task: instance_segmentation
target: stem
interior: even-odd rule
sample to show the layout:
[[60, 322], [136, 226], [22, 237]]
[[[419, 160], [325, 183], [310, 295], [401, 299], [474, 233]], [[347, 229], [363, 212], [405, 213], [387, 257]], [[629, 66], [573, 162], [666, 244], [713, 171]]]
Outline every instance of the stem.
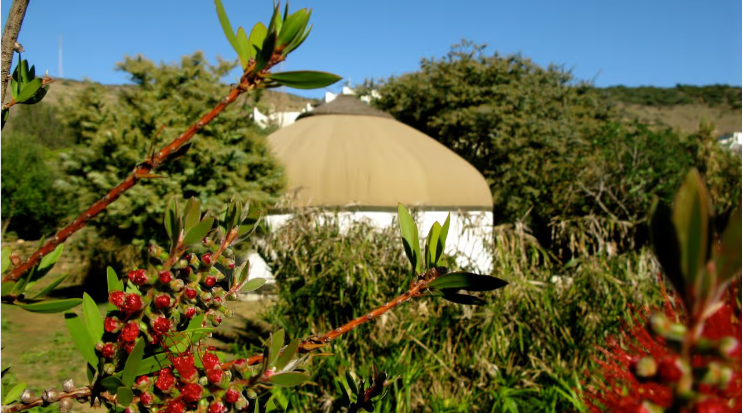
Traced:
[[[371, 311], [366, 315], [354, 319], [340, 327], [330, 331], [318, 337], [314, 336], [307, 339], [300, 343], [297, 353], [306, 353], [326, 346], [329, 342], [378, 317], [413, 298], [425, 295], [427, 286], [434, 279], [420, 279], [412, 284], [410, 289], [400, 296]], [[245, 360], [248, 365], [255, 365], [263, 362], [263, 355], [259, 354], [250, 357]], [[222, 369], [228, 369], [238, 360], [233, 360], [221, 364]]]
[[131, 175], [88, 208], [70, 224], [59, 231], [40, 248], [33, 252], [29, 258], [18, 266], [9, 274], [2, 278], [2, 282], [18, 280], [23, 274], [29, 270], [43, 258], [72, 235], [86, 225], [88, 221], [104, 210], [124, 193], [131, 188], [140, 180], [148, 177], [150, 173], [168, 161], [170, 157], [174, 154], [200, 130], [220, 114], [227, 106], [235, 101], [239, 95], [255, 88], [263, 80], [258, 77], [249, 77], [244, 75], [239, 85], [231, 90], [227, 97], [223, 99], [210, 111], [169, 144], [158, 151], [152, 157], [137, 165]]
[[[1, 413], [14, 413], [26, 410], [47, 404], [39, 397], [29, 403], [18, 403], [2, 406], [2, 409]], [[69, 392], [59, 392], [58, 400], [54, 403], [56, 403], [63, 399], [69, 398], [89, 400], [92, 395], [92, 391], [90, 387], [81, 387]], [[98, 395], [98, 397], [104, 398], [109, 401], [115, 402], [115, 396], [110, 394], [107, 392], [103, 392]]]
[[8, 84], [14, 51], [14, 46], [17, 40], [26, 11], [30, 0], [13, 0], [9, 14], [6, 21], [0, 45], [2, 62], [1, 68], [2, 84], [2, 89], [0, 92], [0, 102], [4, 102], [5, 95]]

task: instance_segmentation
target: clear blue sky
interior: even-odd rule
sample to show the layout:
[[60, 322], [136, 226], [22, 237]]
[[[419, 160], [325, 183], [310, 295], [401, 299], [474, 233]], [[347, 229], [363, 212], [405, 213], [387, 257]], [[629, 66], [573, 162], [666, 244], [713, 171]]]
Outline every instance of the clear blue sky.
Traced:
[[[282, 70], [314, 69], [334, 72], [356, 84], [367, 78], [384, 78], [416, 70], [422, 57], [440, 57], [463, 38], [489, 44], [488, 50], [506, 54], [520, 52], [541, 65], [560, 64], [571, 70], [578, 79], [593, 80], [597, 86], [622, 85], [632, 86], [647, 85], [670, 87], [678, 83], [695, 85], [722, 84], [741, 85], [742, 68], [741, 19], [741, 0], [638, 0], [542, 1], [298, 0], [290, 2], [290, 8], [312, 7], [314, 29], [306, 43], [283, 64]], [[106, 84], [126, 83], [126, 76], [113, 68], [124, 56], [140, 53], [156, 61], [172, 62], [197, 50], [204, 51], [211, 62], [219, 55], [230, 59], [235, 55], [223, 35], [211, 0], [93, 0], [51, 1], [31, 0], [19, 39], [27, 51], [23, 56], [37, 66], [37, 73], [48, 69], [51, 76], [58, 76], [58, 40], [63, 37], [63, 76], [74, 79], [88, 78]], [[234, 29], [241, 25], [249, 29], [255, 22], [269, 20], [272, 4], [271, 0], [223, 0]], [[10, 0], [2, 1], [3, 25], [11, 4]], [[324, 91], [292, 92], [308, 96], [319, 97]]]

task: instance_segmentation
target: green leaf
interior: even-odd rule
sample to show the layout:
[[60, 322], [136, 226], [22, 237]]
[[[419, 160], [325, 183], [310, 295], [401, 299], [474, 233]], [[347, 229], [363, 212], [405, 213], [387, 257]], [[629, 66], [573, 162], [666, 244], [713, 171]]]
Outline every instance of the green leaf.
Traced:
[[269, 23], [268, 32], [270, 33], [272, 32], [277, 33], [281, 31], [283, 20], [281, 14], [280, 7], [279, 9], [279, 4], [275, 4], [273, 13]]
[[60, 244], [51, 252], [42, 258], [42, 259], [38, 266], [34, 269], [33, 273], [29, 275], [26, 279], [30, 283], [26, 288], [30, 287], [38, 280], [42, 278], [49, 273], [56, 263], [60, 257], [62, 253], [64, 248], [64, 244]]
[[296, 354], [300, 344], [301, 343], [301, 339], [294, 339], [287, 345], [281, 353], [276, 362], [275, 366], [278, 371], [282, 370], [289, 364]]
[[168, 357], [165, 353], [160, 353], [150, 357], [143, 359], [139, 365], [137, 370], [135, 376], [145, 375], [159, 370], [172, 364], [171, 363]]
[[284, 329], [282, 329], [272, 334], [269, 340], [268, 367], [272, 367], [277, 359], [280, 351], [283, 346], [285, 335]]
[[266, 36], [261, 47], [260, 52], [256, 56], [256, 66], [253, 73], [257, 73], [266, 68], [272, 57], [275, 48], [276, 38], [276, 32], [269, 31]]
[[201, 207], [199, 199], [195, 198], [190, 198], [187, 203], [184, 209], [185, 223], [185, 231], [187, 232], [196, 225], [198, 224], [201, 217]]
[[[686, 176], [682, 185], [675, 198], [672, 217], [679, 243], [681, 254], [680, 268], [688, 286], [696, 285], [701, 274], [706, 264], [706, 258], [709, 250], [708, 237], [709, 214], [708, 210], [709, 198], [697, 171], [693, 168]], [[696, 291], [698, 296], [705, 296], [709, 287], [708, 283], [703, 283], [698, 286], [703, 290]]]
[[10, 256], [12, 252], [10, 247], [8, 246], [7, 246], [2, 248], [1, 252], [2, 256], [1, 260], [2, 260], [1, 264], [0, 273], [5, 273], [8, 268], [10, 264]]
[[44, 296], [49, 293], [70, 275], [70, 273], [65, 273], [60, 276], [56, 279], [50, 284], [48, 285], [38, 293], [30, 297], [31, 300]]
[[[655, 254], [666, 276], [681, 297], [687, 298], [686, 283], [682, 272], [680, 263], [681, 259], [680, 245], [676, 233], [676, 228], [673, 223], [672, 216], [672, 211], [668, 206], [661, 203], [656, 199], [651, 210], [650, 230], [651, 240]], [[687, 305], [691, 304], [686, 302]]]
[[73, 298], [71, 299], [55, 300], [45, 301], [29, 304], [15, 304], [19, 307], [29, 312], [44, 313], [55, 313], [68, 310], [80, 304], [82, 300], [78, 298]]
[[117, 391], [118, 388], [122, 386], [122, 382], [120, 378], [115, 376], [109, 376], [104, 378], [100, 381], [101, 386], [113, 393]]
[[192, 331], [197, 329], [201, 329], [202, 324], [205, 318], [205, 314], [201, 314], [195, 315], [189, 322], [187, 327], [185, 331]]
[[[311, 31], [312, 27], [311, 24], [309, 28], [305, 32], [306, 25], [305, 23], [305, 27], [303, 27], [298, 36], [296, 36], [294, 40], [286, 47], [282, 53], [282, 55], [286, 56], [301, 45], [306, 39]], [[308, 21], [311, 14], [311, 9], [308, 13]], [[304, 32], [304, 34], [300, 33]]]
[[224, 33], [228, 41], [231, 45], [235, 51], [239, 53], [239, 48], [235, 34], [232, 28], [222, 3], [220, 0], [215, 0], [215, 4], [219, 20]]
[[306, 9], [300, 9], [286, 19], [282, 26], [281, 30], [279, 33], [279, 45], [286, 46], [292, 42], [298, 33], [303, 34], [300, 31], [307, 23], [309, 17]]
[[284, 86], [300, 89], [311, 89], [322, 88], [333, 84], [342, 79], [341, 77], [331, 73], [315, 71], [292, 71], [290, 72], [271, 73], [267, 78], [276, 82]]
[[308, 374], [297, 372], [286, 372], [282, 373], [274, 374], [267, 379], [271, 384], [282, 387], [291, 387], [296, 386], [310, 379], [310, 377]]
[[243, 287], [241, 291], [244, 292], [248, 292], [253, 291], [259, 288], [265, 284], [266, 280], [262, 278], [255, 278], [250, 280], [243, 286]]
[[260, 22], [255, 25], [251, 31], [249, 38], [249, 57], [256, 57], [256, 52], [260, 50], [266, 37], [267, 33], [267, 28]]
[[17, 103], [23, 103], [27, 100], [34, 96], [41, 87], [42, 85], [42, 79], [39, 78], [32, 80], [22, 87], [21, 91], [16, 100]]
[[250, 58], [250, 43], [247, 35], [243, 27], [239, 27], [237, 31], [237, 36], [236, 36], [238, 48], [238, 55], [240, 59], [243, 70], [247, 68], [248, 61]]
[[86, 293], [83, 294], [83, 303], [82, 307], [86, 326], [93, 342], [96, 343], [102, 338], [104, 332], [103, 319], [100, 314], [97, 306], [93, 299]]
[[456, 292], [447, 291], [443, 293], [443, 298], [447, 300], [458, 304], [469, 305], [485, 305], [486, 301], [474, 296], [456, 293]]
[[145, 343], [143, 338], [139, 338], [134, 348], [127, 358], [123, 372], [122, 379], [124, 386], [128, 387], [132, 386], [137, 376], [137, 372], [141, 363], [144, 352]]
[[743, 227], [741, 220], [741, 209], [737, 208], [731, 215], [724, 231], [722, 235], [719, 247], [715, 249], [714, 255], [715, 265], [719, 282], [722, 283], [729, 281], [733, 278], [740, 275], [741, 271], [741, 251], [743, 250], [742, 241], [743, 237], [741, 228]]
[[167, 234], [170, 238], [172, 245], [176, 245], [176, 243], [180, 234], [181, 224], [180, 217], [178, 211], [178, 207], [176, 198], [172, 197], [165, 212], [164, 222]]
[[358, 394], [358, 390], [355, 379], [354, 378], [350, 371], [351, 370], [347, 370], [345, 374], [347, 383], [351, 394], [354, 395]]
[[214, 218], [206, 218], [188, 231], [184, 237], [182, 243], [185, 247], [199, 242], [211, 231], [214, 222]]
[[74, 344], [87, 362], [94, 366], [98, 366], [98, 358], [95, 352], [95, 344], [92, 340], [83, 322], [77, 314], [73, 313], [65, 313], [65, 323], [72, 337]]
[[2, 121], [0, 125], [0, 129], [3, 128], [4, 128], [5, 123], [6, 123], [9, 116], [9, 109], [7, 108], [2, 108], [1, 112], [2, 120]]
[[[45, 85], [38, 89], [37, 90], [32, 96], [22, 102], [18, 102], [18, 103], [27, 104], [35, 104], [41, 101], [45, 96], [49, 89], [49, 85]], [[36, 79], [39, 80], [41, 79]]]
[[489, 291], [504, 287], [508, 282], [495, 277], [475, 274], [464, 272], [451, 272], [437, 278], [428, 284], [428, 288], [441, 289], [461, 289], [469, 291]]
[[95, 367], [88, 363], [86, 363], [87, 368], [86, 369], [86, 374], [88, 381], [89, 384], [92, 385], [94, 380], [97, 373], [97, 371]]
[[13, 290], [15, 290], [16, 285], [17, 283], [13, 281], [9, 281], [5, 282], [2, 282], [1, 286], [0, 287], [1, 294], [4, 295], [12, 294]]
[[119, 387], [116, 391], [118, 405], [125, 407], [129, 405], [133, 401], [134, 395], [131, 389], [126, 387]]
[[438, 259], [437, 252], [439, 249], [439, 239], [441, 230], [441, 226], [438, 222], [434, 222], [428, 234], [426, 242], [425, 254], [426, 262], [426, 268], [431, 268], [435, 267]]
[[22, 382], [17, 384], [8, 392], [3, 400], [3, 405], [7, 405], [17, 400], [26, 388], [26, 382]]
[[439, 259], [443, 253], [446, 245], [446, 241], [449, 229], [450, 223], [450, 213], [448, 213], [445, 222], [442, 227], [439, 237], [441, 249], [440, 252], [437, 248], [437, 252], [436, 263]]
[[416, 274], [420, 274], [422, 265], [423, 265], [417, 228], [415, 223], [405, 206], [401, 204], [398, 204], [398, 217], [404, 249], [407, 256], [412, 265], [413, 271]]

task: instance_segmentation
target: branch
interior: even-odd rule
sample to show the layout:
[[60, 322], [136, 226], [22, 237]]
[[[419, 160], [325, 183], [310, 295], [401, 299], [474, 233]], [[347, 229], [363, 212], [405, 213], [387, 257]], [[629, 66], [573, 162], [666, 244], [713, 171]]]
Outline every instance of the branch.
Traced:
[[[31, 409], [32, 408], [59, 402], [66, 399], [76, 399], [82, 403], [84, 401], [89, 401], [93, 393], [90, 387], [82, 387], [66, 392], [59, 392], [56, 398], [52, 401], [45, 401], [41, 396], [25, 402], [16, 403], [9, 405], [3, 405], [2, 408], [1, 413], [15, 413]], [[107, 392], [101, 392], [98, 396], [112, 402], [116, 402], [116, 397]]]
[[4, 100], [10, 74], [10, 69], [12, 64], [13, 54], [22, 23], [30, 0], [13, 0], [9, 14], [3, 31], [2, 40], [0, 45], [2, 62], [1, 70], [2, 82], [2, 88], [0, 98], [0, 102], [4, 104]]
[[[183, 133], [148, 159], [137, 165], [130, 176], [117, 186], [109, 191], [104, 197], [93, 204], [70, 224], [59, 231], [40, 248], [33, 252], [25, 262], [14, 268], [12, 272], [2, 278], [2, 282], [15, 281], [28, 271], [43, 258], [72, 235], [86, 225], [88, 221], [100, 213], [124, 193], [135, 185], [139, 180], [150, 177], [152, 172], [168, 161], [179, 156], [179, 152], [190, 139], [200, 130], [220, 114], [227, 106], [235, 101], [240, 94], [254, 89], [262, 82], [263, 78], [252, 74], [254, 63], [245, 70], [238, 86], [237, 84], [224, 99], [198, 121], [192, 125]], [[284, 59], [280, 54], [275, 54], [265, 71], [279, 63]]]

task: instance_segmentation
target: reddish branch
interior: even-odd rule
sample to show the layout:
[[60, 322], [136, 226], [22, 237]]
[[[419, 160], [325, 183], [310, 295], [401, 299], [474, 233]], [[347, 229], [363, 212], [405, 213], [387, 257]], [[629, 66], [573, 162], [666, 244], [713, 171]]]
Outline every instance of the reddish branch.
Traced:
[[[27, 403], [17, 403], [10, 405], [6, 405], [2, 406], [2, 413], [15, 413], [48, 404], [40, 397], [39, 397]], [[58, 402], [61, 400], [70, 398], [71, 399], [84, 400], [90, 400], [92, 393], [91, 387], [81, 387], [68, 392], [60, 392], [58, 395], [58, 399], [54, 402]], [[99, 396], [114, 403], [115, 397], [107, 392], [103, 392]]]
[[[262, 82], [262, 77], [251, 75], [255, 64], [251, 64], [246, 70], [239, 84], [209, 112], [169, 144], [157, 152], [150, 158], [136, 166], [130, 176], [117, 186], [109, 191], [104, 197], [93, 204], [70, 224], [59, 231], [40, 248], [33, 252], [27, 260], [16, 267], [7, 275], [3, 277], [2, 282], [19, 280], [20, 276], [27, 272], [43, 258], [72, 235], [86, 225], [88, 221], [103, 211], [125, 192], [134, 186], [139, 180], [150, 177], [152, 172], [172, 158], [176, 157], [185, 144], [200, 130], [220, 114], [227, 106], [235, 101], [239, 95], [253, 89]], [[275, 53], [268, 68], [283, 60], [279, 53]], [[267, 72], [268, 67], [261, 72]]]

